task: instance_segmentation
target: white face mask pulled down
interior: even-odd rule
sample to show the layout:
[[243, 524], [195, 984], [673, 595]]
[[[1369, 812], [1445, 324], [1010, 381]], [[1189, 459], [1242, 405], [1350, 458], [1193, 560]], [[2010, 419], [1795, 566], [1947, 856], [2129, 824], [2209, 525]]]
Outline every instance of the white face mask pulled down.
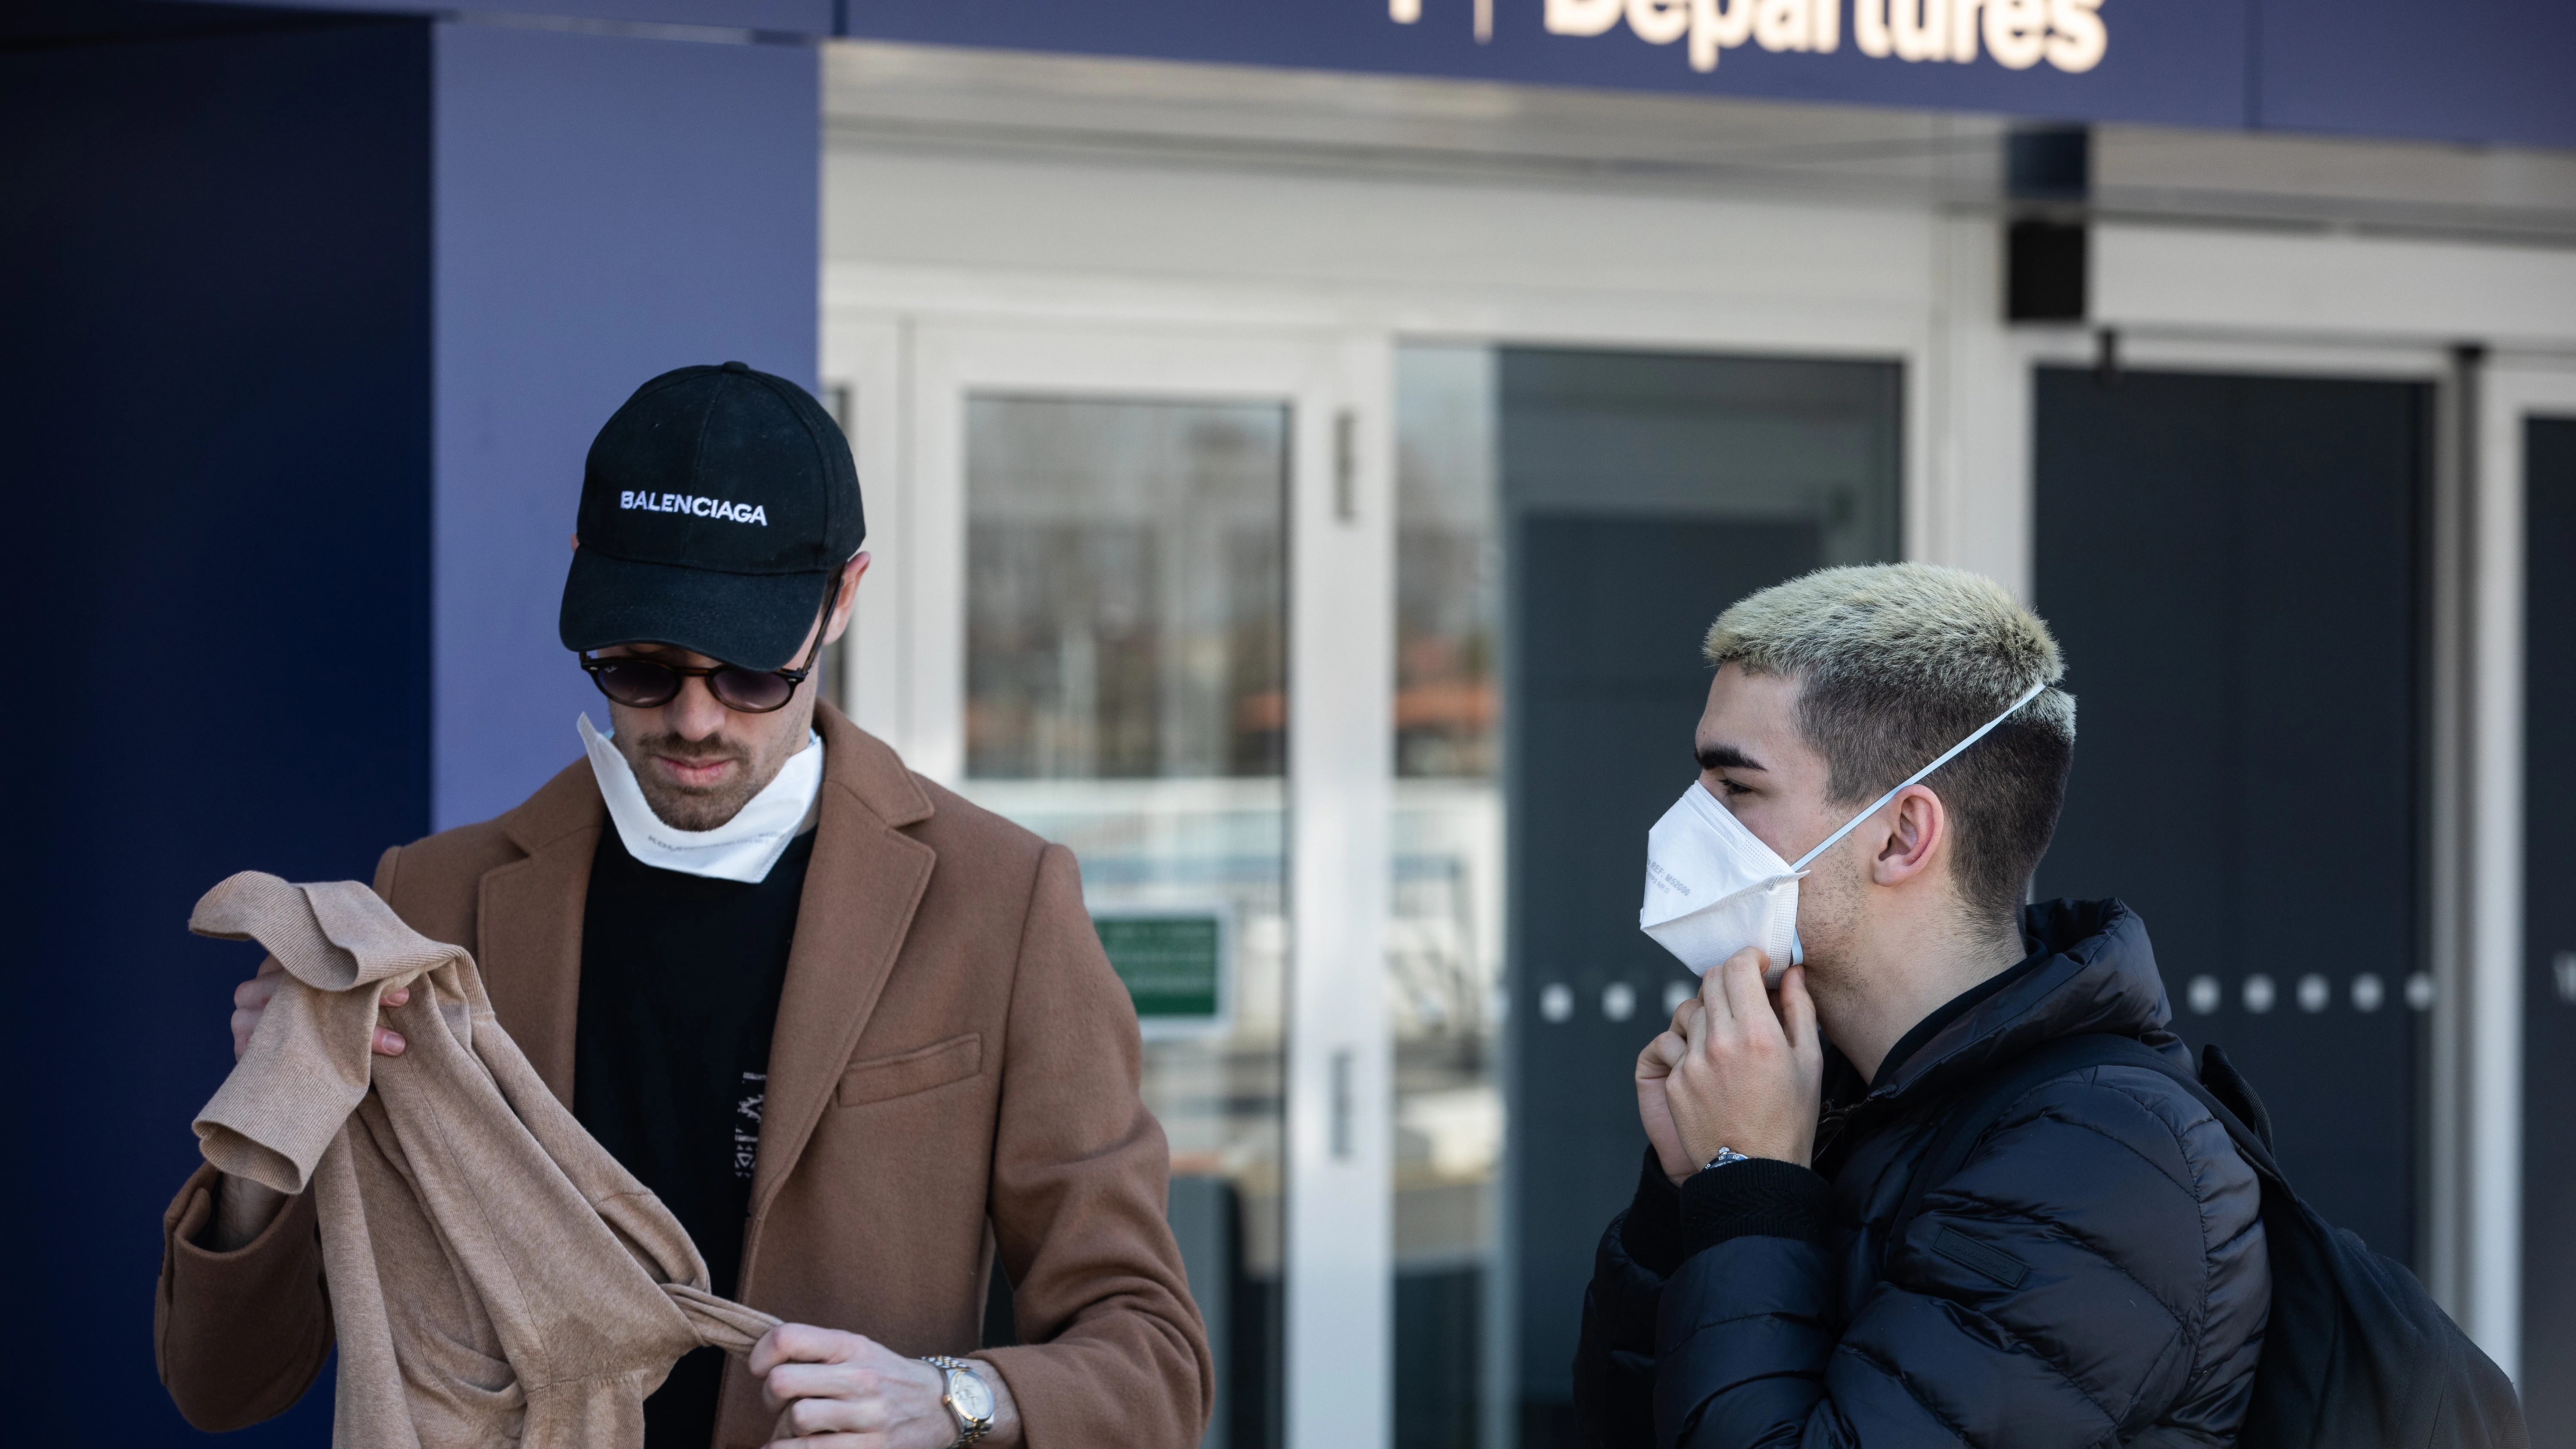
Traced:
[[1917, 784], [2013, 715], [2048, 686], [2045, 680], [2031, 687], [2008, 708], [1859, 812], [1794, 863], [1785, 861], [1696, 780], [1650, 831], [1640, 928], [1699, 976], [1748, 946], [1761, 947], [1770, 964], [1765, 983], [1775, 986], [1790, 965], [1803, 963], [1803, 948], [1796, 930], [1798, 884], [1810, 863], [1910, 786]]
[[654, 814], [629, 763], [608, 737], [596, 731], [585, 712], [577, 725], [611, 820], [629, 854], [643, 865], [700, 876], [755, 884], [763, 880], [800, 831], [818, 799], [824, 760], [822, 740], [810, 730], [805, 747], [785, 761], [778, 775], [725, 824], [709, 831], [690, 831], [671, 826]]

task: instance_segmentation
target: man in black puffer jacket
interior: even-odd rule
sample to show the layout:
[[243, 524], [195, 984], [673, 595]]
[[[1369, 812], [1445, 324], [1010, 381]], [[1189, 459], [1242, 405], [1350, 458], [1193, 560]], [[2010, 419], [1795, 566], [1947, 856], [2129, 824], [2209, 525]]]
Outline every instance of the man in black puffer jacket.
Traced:
[[[1790, 893], [1792, 966], [1765, 992], [1768, 953], [1751, 944], [1717, 962], [1691, 959], [1734, 939], [1711, 927], [1692, 942], [1657, 924], [1656, 875], [1705, 900], [1728, 881], [1689, 879], [1691, 854], [1669, 815], [1650, 844], [1648, 927], [1707, 977], [1640, 1059], [1637, 1087], [1651, 1147], [1635, 1200], [1600, 1243], [1575, 1369], [1578, 1410], [1607, 1446], [1966, 1445], [1984, 1449], [2233, 1444], [2251, 1388], [2271, 1293], [2257, 1182], [2218, 1123], [2173, 1081], [2139, 1068], [2088, 1069], [2038, 1086], [2012, 1106], [1948, 1179], [1932, 1183], [1901, 1242], [1885, 1235], [1951, 1092], [2042, 1042], [2077, 1033], [2118, 1033], [2181, 1054], [2143, 924], [2117, 901], [2017, 906], [2054, 826], [2073, 741], [2073, 711], [2046, 628], [1987, 580], [1921, 565], [1825, 570], [1739, 602], [1711, 630], [1707, 652], [1720, 667], [1696, 740], [1705, 788], [1763, 858], [1814, 848]], [[1946, 765], [1905, 777], [1962, 740], [1983, 737]]]

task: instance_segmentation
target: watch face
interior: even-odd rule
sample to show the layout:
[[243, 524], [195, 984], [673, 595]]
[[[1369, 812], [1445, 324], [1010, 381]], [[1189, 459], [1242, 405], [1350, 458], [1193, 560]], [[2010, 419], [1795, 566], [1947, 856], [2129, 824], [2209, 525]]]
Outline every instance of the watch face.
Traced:
[[979, 1375], [971, 1371], [956, 1371], [951, 1374], [949, 1381], [949, 1395], [960, 1412], [968, 1419], [981, 1420], [990, 1418], [994, 1404], [989, 1388], [984, 1384]]

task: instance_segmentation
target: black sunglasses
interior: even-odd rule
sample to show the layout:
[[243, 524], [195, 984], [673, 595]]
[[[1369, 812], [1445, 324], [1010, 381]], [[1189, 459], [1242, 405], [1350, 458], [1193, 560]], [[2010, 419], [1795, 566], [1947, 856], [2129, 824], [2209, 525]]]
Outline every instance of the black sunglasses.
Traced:
[[[728, 664], [701, 667], [671, 663], [647, 656], [579, 657], [579, 663], [604, 695], [616, 703], [638, 708], [658, 708], [676, 698], [687, 678], [703, 678], [710, 693], [728, 709], [746, 713], [771, 713], [785, 706], [812, 672], [819, 658], [824, 631], [818, 621], [813, 648], [802, 665], [765, 672]], [[824, 621], [837, 590], [826, 591]]]

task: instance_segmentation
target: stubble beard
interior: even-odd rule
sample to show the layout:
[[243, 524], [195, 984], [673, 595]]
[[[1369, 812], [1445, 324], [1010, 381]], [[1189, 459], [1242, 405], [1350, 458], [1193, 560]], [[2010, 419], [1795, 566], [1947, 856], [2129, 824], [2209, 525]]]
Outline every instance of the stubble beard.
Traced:
[[[625, 752], [640, 789], [653, 813], [665, 824], [679, 830], [701, 832], [716, 829], [730, 822], [765, 784], [749, 751], [715, 739], [691, 741], [667, 734], [639, 737], [630, 748], [624, 731], [613, 741]], [[695, 761], [738, 760], [744, 766], [719, 785], [698, 790], [670, 783], [646, 763], [656, 754]]]
[[1799, 920], [1807, 989], [1817, 1011], [1820, 1027], [1826, 1029], [1866, 986], [1853, 980], [1844, 957], [1856, 928], [1858, 882], [1852, 878], [1857, 872], [1837, 853], [1829, 852], [1826, 861], [1800, 885]]

